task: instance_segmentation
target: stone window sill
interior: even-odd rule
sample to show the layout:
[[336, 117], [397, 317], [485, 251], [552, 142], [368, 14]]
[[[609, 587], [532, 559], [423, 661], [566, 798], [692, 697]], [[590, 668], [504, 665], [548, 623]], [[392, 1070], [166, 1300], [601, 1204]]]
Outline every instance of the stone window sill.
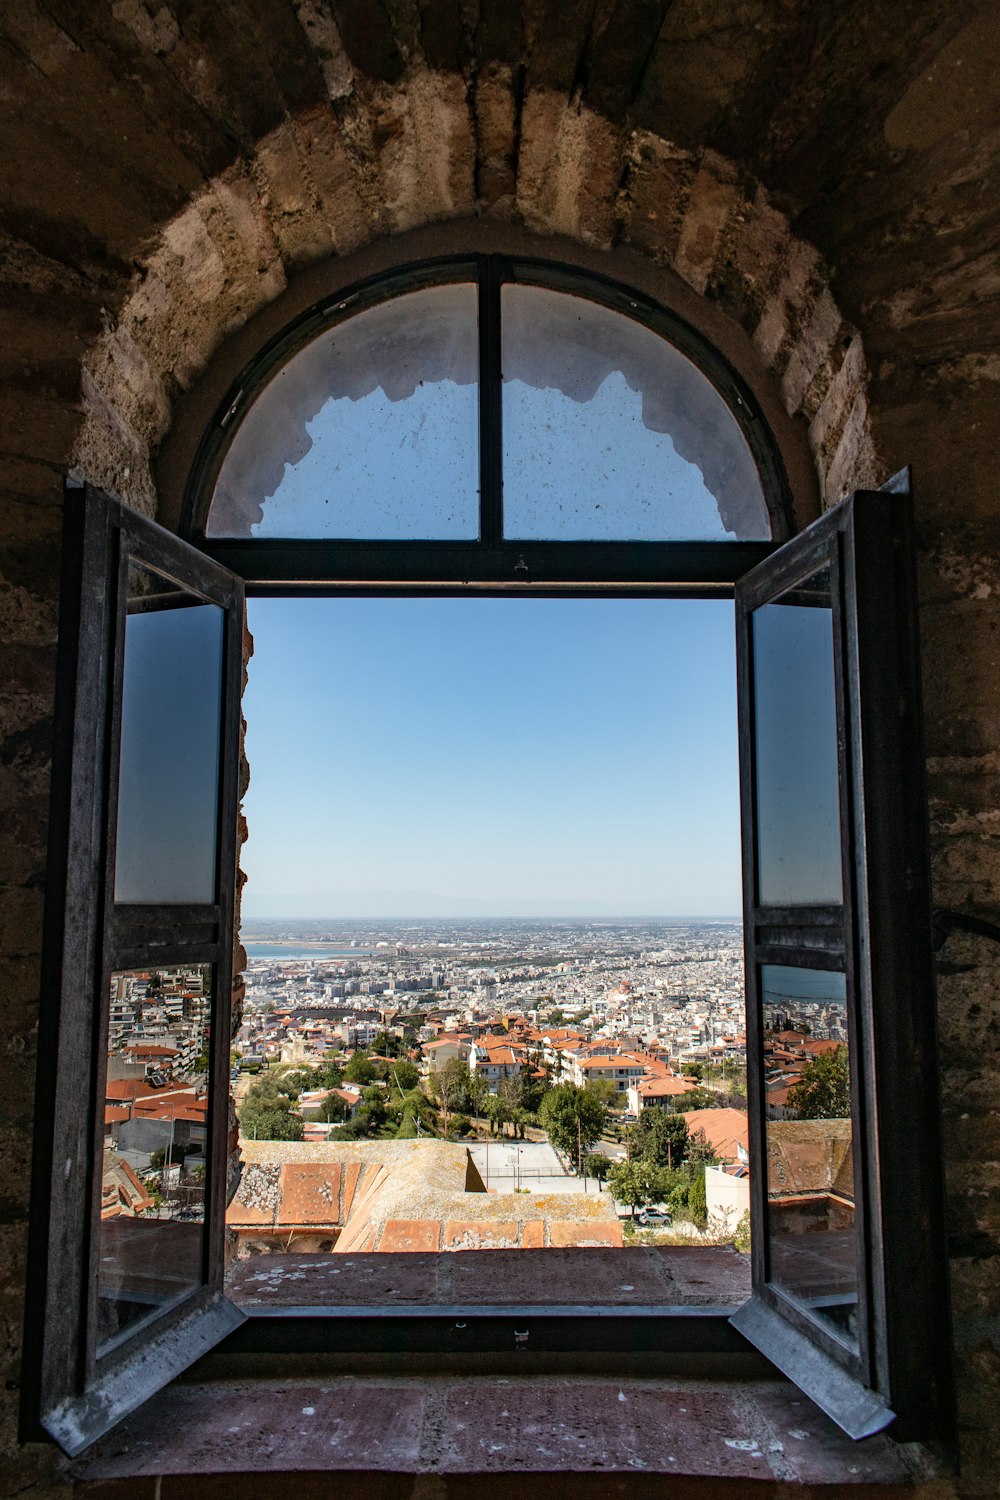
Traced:
[[309, 1374], [292, 1378], [177, 1382], [103, 1440], [74, 1470], [81, 1500], [175, 1500], [181, 1497], [274, 1496], [285, 1477], [294, 1481], [296, 1500], [349, 1492], [354, 1498], [417, 1495], [428, 1499], [508, 1493], [512, 1474], [550, 1500], [563, 1496], [657, 1495], [711, 1497], [828, 1493], [858, 1486], [860, 1494], [919, 1496], [925, 1490], [942, 1495], [923, 1454], [881, 1436], [853, 1445], [788, 1381], [567, 1375], [465, 1376], [407, 1374], [373, 1376]]
[[[841, 1486], [914, 1497], [939, 1474], [922, 1449], [894, 1444], [886, 1434], [853, 1444], [811, 1402], [756, 1355], [543, 1354], [522, 1349], [506, 1354], [213, 1354], [123, 1422], [72, 1467], [81, 1500], [162, 1500], [273, 1497], [293, 1475], [296, 1500], [348, 1493], [356, 1500], [413, 1495], [429, 1500], [509, 1494], [512, 1475], [549, 1500], [617, 1495], [706, 1497], [829, 1493]], [[531, 1304], [579, 1302], [581, 1286], [595, 1302], [663, 1301], [737, 1306], [747, 1295], [745, 1259], [730, 1253], [646, 1249], [639, 1251], [467, 1252], [453, 1255], [265, 1256], [242, 1263], [229, 1288], [248, 1312], [280, 1302], [320, 1308], [348, 1302], [384, 1308], [496, 1302], [498, 1285], [530, 1315]]]

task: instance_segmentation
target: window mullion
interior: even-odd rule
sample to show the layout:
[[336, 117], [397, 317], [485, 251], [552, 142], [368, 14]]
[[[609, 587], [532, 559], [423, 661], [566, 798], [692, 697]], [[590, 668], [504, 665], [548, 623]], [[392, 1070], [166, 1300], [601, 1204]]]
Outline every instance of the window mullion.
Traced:
[[486, 256], [480, 263], [478, 288], [479, 308], [480, 543], [497, 545], [503, 537], [502, 418], [502, 359], [500, 313], [501, 263], [498, 257]]

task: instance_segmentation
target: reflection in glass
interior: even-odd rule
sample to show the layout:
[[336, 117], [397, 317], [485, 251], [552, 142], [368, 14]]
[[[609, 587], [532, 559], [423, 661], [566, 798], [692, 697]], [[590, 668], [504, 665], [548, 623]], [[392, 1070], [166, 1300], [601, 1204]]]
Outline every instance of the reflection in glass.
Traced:
[[133, 564], [129, 568], [129, 594], [125, 633], [114, 901], [129, 904], [211, 903], [216, 897], [216, 841], [224, 623], [224, 610], [187, 593], [162, 576]]
[[507, 538], [560, 540], [767, 539], [772, 534], [762, 488], [749, 447], [730, 410], [706, 377], [676, 347], [630, 318], [582, 298], [533, 286], [505, 285], [502, 290], [504, 529]]
[[768, 1279], [851, 1342], [857, 1342], [858, 1258], [856, 1245], [849, 1047], [844, 973], [767, 964], [760, 969], [766, 1123]]
[[832, 610], [830, 569], [825, 567], [799, 586], [753, 612], [752, 619], [758, 867], [758, 899], [764, 905], [840, 904], [843, 899]]
[[474, 284], [454, 284], [423, 289], [377, 305], [337, 323], [296, 354], [271, 380], [246, 412], [219, 473], [206, 525], [209, 537], [475, 539], [478, 535], [478, 294]]
[[210, 965], [188, 964], [111, 974], [100, 1210], [97, 1303], [98, 1354], [121, 1332], [153, 1318], [162, 1308], [197, 1289], [203, 1282], [212, 982]]

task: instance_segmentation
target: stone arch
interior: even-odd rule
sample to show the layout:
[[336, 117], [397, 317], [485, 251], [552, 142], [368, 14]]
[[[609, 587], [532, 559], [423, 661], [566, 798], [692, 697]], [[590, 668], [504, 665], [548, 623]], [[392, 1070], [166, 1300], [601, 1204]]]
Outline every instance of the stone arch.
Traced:
[[153, 466], [178, 401], [198, 380], [223, 342], [279, 297], [304, 269], [427, 225], [462, 219], [477, 224], [479, 233], [517, 226], [539, 236], [561, 236], [593, 251], [626, 250], [674, 277], [745, 333], [787, 416], [806, 432], [823, 504], [833, 504], [850, 488], [876, 483], [882, 477], [869, 426], [866, 365], [860, 336], [838, 310], [819, 251], [795, 235], [762, 186], [714, 151], [682, 148], [646, 131], [629, 131], [556, 91], [530, 92], [522, 103], [516, 169], [483, 169], [483, 98], [474, 123], [462, 79], [419, 65], [394, 86], [374, 85], [349, 118], [325, 105], [285, 120], [217, 176], [167, 223], [137, 269], [129, 294], [82, 360], [83, 417], [73, 462], [89, 479], [150, 514], [156, 505]]

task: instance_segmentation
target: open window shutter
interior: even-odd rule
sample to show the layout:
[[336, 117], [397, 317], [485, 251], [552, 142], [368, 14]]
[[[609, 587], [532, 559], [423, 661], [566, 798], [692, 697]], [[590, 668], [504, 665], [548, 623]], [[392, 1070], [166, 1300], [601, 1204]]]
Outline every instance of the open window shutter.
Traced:
[[752, 1172], [753, 1297], [731, 1321], [852, 1436], [862, 1438], [892, 1423], [899, 1438], [941, 1436], [948, 1408], [946, 1282], [941, 1223], [930, 914], [911, 506], [904, 475], [882, 492], [858, 492], [775, 553], [736, 585], [748, 1034], [748, 1095]]
[[228, 1085], [244, 605], [241, 581], [174, 536], [92, 489], [67, 491], [51, 847], [46, 940], [28, 1340], [30, 1399], [36, 1421], [71, 1455], [79, 1452], [244, 1320], [222, 1293], [229, 1112]]

